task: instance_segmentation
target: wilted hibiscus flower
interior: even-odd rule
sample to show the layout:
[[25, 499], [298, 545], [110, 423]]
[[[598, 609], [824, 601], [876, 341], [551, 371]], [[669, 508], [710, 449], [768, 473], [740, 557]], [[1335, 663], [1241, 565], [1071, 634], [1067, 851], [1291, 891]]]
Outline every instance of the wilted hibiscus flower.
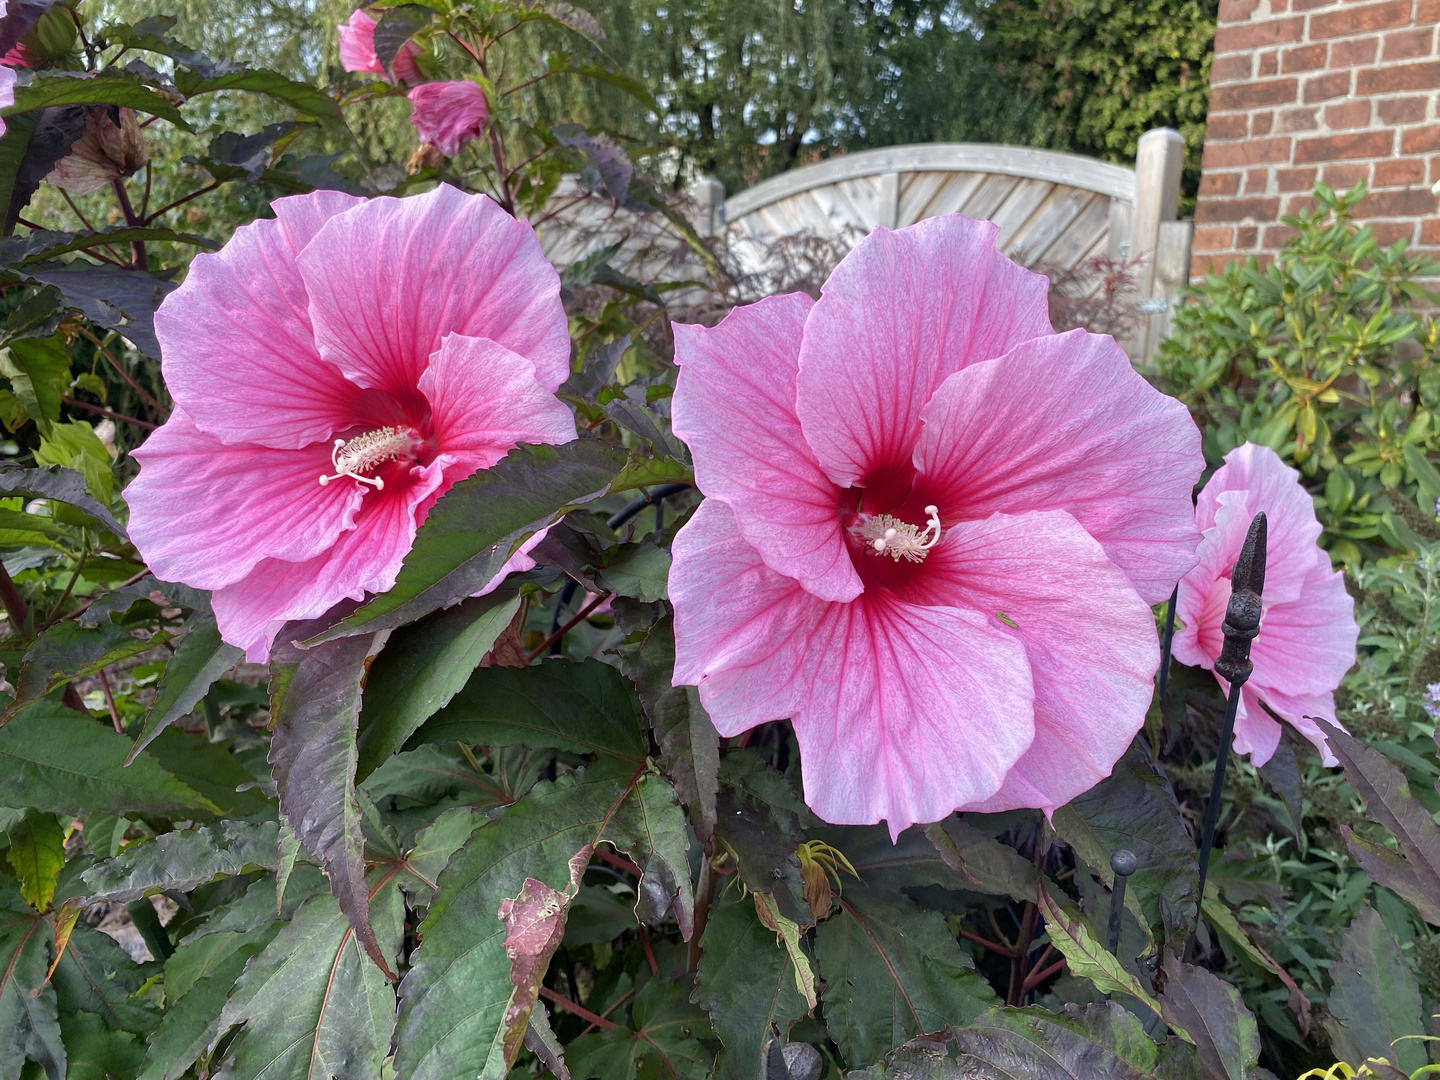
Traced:
[[996, 226], [952, 215], [869, 236], [835, 268], [818, 302], [793, 294], [735, 310], [715, 329], [677, 325], [674, 428], [692, 449], [698, 486], [708, 497], [674, 542], [670, 590], [676, 613], [676, 684], [694, 684], [721, 733], [732, 736], [764, 721], [791, 718], [800, 745], [806, 800], [825, 821], [859, 824], [887, 820], [893, 832], [955, 811], [1060, 806], [1108, 774], [1143, 722], [1159, 658], [1151, 609], [1193, 564], [1196, 541], [1190, 492], [1202, 468], [1199, 434], [1184, 407], [1147, 386], [1112, 339], [1078, 331], [1056, 336], [1047, 321], [1046, 280], [1013, 264], [995, 249]]
[[[1337, 763], [1313, 717], [1335, 723], [1333, 692], [1354, 662], [1358, 629], [1341, 571], [1333, 570], [1329, 556], [1316, 542], [1321, 530], [1311, 497], [1299, 483], [1297, 471], [1286, 466], [1272, 449], [1248, 443], [1232, 451], [1200, 494], [1195, 513], [1203, 538], [1197, 551], [1198, 563], [1180, 582], [1176, 608], [1177, 626], [1172, 650], [1179, 662], [1212, 670], [1224, 640], [1221, 629], [1231, 592], [1230, 575], [1255, 513], [1267, 514], [1267, 551], [1261, 624], [1251, 648], [1252, 674], [1243, 686], [1236, 719], [1234, 749], [1259, 767], [1271, 759], [1282, 735], [1278, 715], [1318, 748], [1327, 766]], [[1216, 675], [1223, 692], [1229, 693], [1228, 682]]]
[[411, 121], [422, 144], [421, 155], [425, 154], [427, 146], [443, 157], [455, 157], [466, 144], [482, 136], [488, 116], [488, 104], [483, 90], [478, 84], [463, 80], [426, 83], [412, 89], [408, 95], [412, 106]]
[[[453, 483], [495, 463], [518, 443], [567, 442], [576, 435], [571, 412], [552, 394], [568, 373], [569, 341], [557, 274], [544, 258], [530, 226], [507, 215], [488, 199], [443, 186], [417, 198], [362, 200], [328, 191], [275, 201], [276, 218], [240, 227], [219, 254], [196, 256], [184, 284], [167, 298], [155, 316], [165, 379], [177, 405], [171, 417], [136, 453], [142, 471], [127, 490], [131, 536], [156, 576], [210, 590], [222, 637], [262, 662], [285, 621], [317, 617], [339, 601], [389, 589], [429, 509]], [[533, 566], [522, 550], [508, 568]]]

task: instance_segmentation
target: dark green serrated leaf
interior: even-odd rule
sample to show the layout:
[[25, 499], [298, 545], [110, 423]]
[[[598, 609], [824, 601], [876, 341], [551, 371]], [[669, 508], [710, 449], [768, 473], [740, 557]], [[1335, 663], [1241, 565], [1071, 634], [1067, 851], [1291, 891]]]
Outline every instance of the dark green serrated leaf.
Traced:
[[7, 465], [0, 467], [0, 491], [8, 495], [20, 494], [55, 500], [68, 504], [101, 521], [109, 530], [122, 539], [128, 538], [125, 530], [105, 506], [90, 495], [83, 476], [77, 471], [59, 467], [29, 468]]
[[546, 61], [550, 71], [558, 73], [572, 73], [597, 80], [619, 88], [649, 108], [659, 116], [660, 110], [648, 88], [630, 76], [591, 64], [577, 64], [568, 54], [552, 53], [546, 56]]
[[6, 129], [0, 140], [0, 208], [4, 214], [3, 231], [8, 234], [14, 229], [22, 212], [58, 160], [69, 155], [74, 143], [84, 132], [87, 110], [82, 106], [63, 106], [8, 117], [5, 121]]
[[1068, 1004], [1060, 1015], [1038, 1008], [989, 1010], [966, 1027], [952, 1031], [958, 1049], [960, 1074], [977, 1077], [1023, 1077], [1027, 1080], [1200, 1080], [1199, 1063], [1192, 1049], [1173, 1036], [1158, 1044], [1147, 1035], [1139, 1019], [1115, 1002], [1080, 1005]]
[[0, 877], [0, 1080], [19, 1080], [27, 1058], [43, 1065], [48, 1080], [65, 1080], [66, 1056], [58, 1020], [58, 1008], [55, 987], [44, 983], [53, 940], [49, 923], [33, 911], [25, 910], [23, 901], [11, 883]]
[[189, 1067], [215, 1040], [220, 1033], [220, 1017], [230, 991], [252, 957], [264, 949], [279, 927], [277, 923], [269, 933], [260, 933], [232, 952], [189, 986], [184, 996], [167, 1008], [162, 1022], [150, 1036], [145, 1062], [137, 1080], [170, 1080], [183, 1075]]
[[128, 244], [134, 242], [168, 242], [186, 244], [213, 251], [218, 245], [210, 239], [161, 227], [118, 225], [107, 228], [69, 233], [38, 230], [21, 237], [9, 237], [0, 242], [0, 264], [20, 266], [57, 257], [61, 255], [109, 244]]
[[275, 72], [262, 69], [244, 69], [205, 77], [193, 71], [176, 70], [175, 87], [187, 98], [220, 91], [244, 91], [262, 94], [282, 101], [301, 112], [326, 121], [344, 123], [340, 108], [335, 99], [316, 87], [289, 79]]
[[815, 934], [827, 1025], [850, 1068], [869, 1066], [914, 1036], [969, 1022], [999, 1001], [956, 941], [940, 914], [924, 911], [902, 895], [850, 884], [840, 898], [841, 911], [820, 924]]
[[194, 734], [172, 726], [161, 733], [143, 753], [156, 761], [170, 773], [212, 802], [218, 809], [218, 814], [229, 817], [251, 819], [259, 817], [274, 818], [275, 803], [260, 787], [253, 776], [225, 743], [210, 743], [203, 731]]
[[31, 337], [15, 339], [0, 353], [0, 372], [9, 380], [12, 391], [31, 420], [35, 421], [43, 433], [50, 431], [47, 425], [58, 422], [63, 395], [70, 384], [71, 354], [63, 339], [57, 335], [45, 338]]
[[1053, 945], [1064, 957], [1071, 975], [1090, 980], [1101, 993], [1121, 993], [1135, 997], [1153, 1011], [1159, 1012], [1159, 1007], [1149, 993], [1119, 959], [1102, 946], [1093, 928], [1081, 912], [1075, 908], [1053, 884], [1047, 885], [1043, 880], [1037, 895], [1037, 905]]
[[92, 629], [72, 622], [60, 622], [38, 637], [27, 651], [14, 684], [14, 700], [0, 717], [0, 724], [7, 723], [15, 714], [73, 680], [94, 674], [104, 668], [162, 644], [170, 639], [170, 631], [158, 631], [149, 638], [138, 638], [122, 626], [103, 624]]
[[137, 996], [137, 992], [154, 970], [152, 965], [137, 965], [112, 938], [86, 925], [82, 919], [74, 927], [64, 954], [56, 968], [53, 979], [61, 1016], [71, 1016], [82, 1011], [98, 1015], [110, 1029], [129, 1031], [144, 1037], [160, 1023], [161, 1013], [146, 997]]
[[131, 73], [112, 69], [108, 71], [91, 73], [51, 72], [39, 73], [29, 86], [16, 86], [14, 104], [0, 110], [0, 116], [9, 117], [19, 113], [67, 105], [111, 105], [125, 107], [163, 118], [188, 131], [190, 127], [176, 107], [157, 91], [147, 86]]
[[1032, 863], [1019, 855], [1013, 848], [1001, 843], [959, 818], [953, 816], [942, 822], [924, 826], [923, 834], [949, 869], [958, 875], [958, 883], [936, 881], [946, 887], [977, 891], [992, 895], [1006, 895], [1017, 900], [1027, 900], [1034, 896], [1039, 882], [1039, 873]]
[[484, 812], [471, 807], [455, 807], [443, 813], [431, 824], [417, 833], [414, 847], [406, 853], [399, 885], [415, 908], [427, 909], [433, 899], [438, 880], [456, 851], [461, 848], [474, 830], [488, 821]]
[[1381, 754], [1322, 720], [1321, 728], [1344, 769], [1346, 778], [1365, 803], [1367, 817], [1381, 825], [1398, 844], [1398, 854], [1363, 841], [1344, 828], [1351, 853], [1372, 878], [1414, 904], [1428, 921], [1440, 926], [1440, 834], [1440, 830], [1427, 810], [1414, 798], [1404, 774]]
[[60, 1020], [67, 1057], [67, 1080], [115, 1080], [134, 1076], [145, 1055], [144, 1038], [129, 1031], [109, 1029], [100, 1017], [92, 1013], [65, 1013]]
[[1256, 1021], [1244, 1005], [1238, 990], [1205, 969], [1182, 963], [1168, 951], [1163, 962], [1166, 979], [1165, 991], [1159, 998], [1161, 1015], [1173, 1028], [1186, 1032], [1193, 1041], [1202, 1064], [1216, 1080], [1245, 1080], [1248, 1071], [1257, 1063], [1261, 1046]]
[[210, 611], [210, 593], [177, 583], [162, 582], [148, 573], [138, 581], [116, 587], [93, 601], [76, 619], [82, 626], [95, 627], [111, 620], [112, 616], [127, 614], [138, 601], [148, 601], [159, 607], [173, 606], [201, 613]]
[[6, 723], [21, 710], [78, 678], [93, 675], [109, 665], [129, 658], [169, 640], [169, 632], [162, 630], [147, 638], [137, 638], [128, 630], [114, 624], [104, 624], [93, 629], [80, 626], [76, 622], [62, 621], [43, 633], [27, 651], [15, 682], [16, 690], [15, 699], [0, 717], [0, 724]]
[[106, 725], [61, 705], [42, 702], [27, 708], [0, 730], [0, 805], [25, 806], [57, 813], [73, 812], [78, 808], [115, 814], [142, 813], [164, 814], [200, 811], [217, 814], [219, 808], [165, 770], [149, 754], [142, 754], [126, 767], [130, 741]]
[[[212, 933], [204, 934], [179, 946], [165, 962], [163, 987], [167, 1006], [171, 1008], [202, 980], [222, 965], [235, 953], [249, 949], [248, 955], [258, 952], [280, 929], [281, 923], [278, 917], [267, 925], [246, 932]], [[218, 1019], [219, 1009], [218, 1004], [214, 1013]]]
[[451, 702], [429, 719], [409, 741], [408, 749], [425, 743], [458, 741], [490, 746], [518, 745], [600, 755], [639, 764], [645, 761], [648, 751], [643, 714], [633, 687], [617, 669], [595, 660], [575, 661], [553, 659], [526, 668], [494, 667], [478, 669]]
[[316, 624], [287, 625], [273, 651], [269, 668], [273, 733], [267, 758], [273, 767], [282, 815], [304, 845], [325, 867], [333, 893], [369, 955], [387, 976], [394, 977], [369, 923], [360, 810], [355, 794], [356, 740], [362, 688], [373, 641], [369, 636], [346, 638], [304, 651], [291, 643]]
[[[688, 834], [672, 788], [659, 776], [613, 758], [603, 758], [581, 772], [539, 785], [515, 805], [500, 811], [451, 857], [419, 935], [423, 941], [401, 986], [401, 1009], [397, 1040], [396, 1070], [414, 1080], [450, 1080], [458, 1069], [487, 1078], [503, 1077], [520, 1045], [515, 1026], [523, 1024], [533, 1002], [519, 999], [499, 911], [502, 901], [520, 896], [528, 880], [556, 895], [571, 895], [578, 856], [581, 867], [597, 843], [606, 842], [627, 853], [642, 868], [641, 897], [671, 894], [683, 929], [693, 905], [688, 874]], [[558, 908], [558, 928], [563, 928], [564, 908]]]
[[1145, 927], [1163, 921], [1177, 939], [1187, 933], [1196, 916], [1198, 876], [1195, 847], [1187, 831], [1177, 801], [1165, 778], [1154, 769], [1139, 746], [1133, 744], [1108, 778], [1054, 814], [1055, 834], [1071, 846], [1108, 888], [1114, 884], [1110, 858], [1115, 851], [1126, 848], [1136, 855], [1139, 868], [1129, 880], [1125, 904]]
[[565, 511], [605, 495], [625, 459], [622, 451], [596, 440], [580, 440], [561, 446], [520, 446], [494, 466], [454, 485], [437, 503], [418, 532], [393, 589], [371, 601], [333, 627], [307, 641], [307, 645], [367, 631], [393, 629], [480, 591], [496, 576], [523, 539], [557, 521]]
[[625, 672], [634, 680], [641, 703], [661, 752], [661, 765], [690, 811], [691, 820], [702, 843], [707, 842], [715, 826], [719, 767], [719, 735], [692, 686], [672, 686], [675, 651], [672, 614], [668, 612], [648, 630], [644, 639], [624, 661]]
[[809, 1013], [808, 1005], [797, 984], [795, 968], [784, 946], [777, 941], [777, 934], [760, 923], [752, 899], [729, 890], [715, 905], [704, 933], [696, 987], [691, 1000], [706, 1011], [725, 1048], [716, 1063], [715, 1080], [763, 1080], [765, 1074], [763, 1052], [774, 1027], [784, 1039], [792, 1025]]
[[54, 286], [59, 290], [68, 306], [78, 309], [84, 316], [101, 327], [118, 332], [149, 356], [159, 358], [160, 349], [153, 327], [154, 313], [167, 294], [175, 288], [176, 284], [143, 271], [96, 264], [77, 259], [69, 262], [49, 262], [30, 264], [16, 272], [33, 282]]
[[127, 848], [122, 855], [93, 866], [82, 875], [91, 899], [128, 903], [150, 893], [171, 890], [186, 892], [206, 882], [260, 868], [274, 869], [277, 859], [278, 824], [273, 822], [254, 824], [225, 820], [215, 826], [171, 832]]
[[357, 782], [365, 779], [404, 744], [420, 725], [451, 701], [514, 617], [521, 600], [512, 590], [503, 588], [487, 596], [470, 599], [395, 632], [374, 662], [367, 679], [359, 721]]
[[646, 984], [632, 1003], [632, 1027], [619, 1027], [577, 1039], [566, 1048], [566, 1063], [574, 1080], [709, 1080], [711, 1055], [698, 1040], [710, 1035], [709, 1017], [688, 1000], [691, 989], [688, 979], [672, 982], [657, 977]]
[[169, 725], [191, 713], [216, 681], [243, 659], [243, 650], [222, 640], [214, 616], [208, 612], [195, 619], [166, 665], [153, 702], [146, 716], [131, 752], [132, 756], [144, 750]]
[[[220, 1016], [219, 1031], [244, 1023], [221, 1075], [239, 1080], [287, 1076], [333, 1077], [337, 1080], [375, 1080], [387, 1055], [395, 1019], [395, 992], [380, 970], [360, 948], [347, 918], [331, 896], [317, 896], [306, 902], [242, 974]], [[371, 874], [369, 906], [379, 950], [393, 962], [402, 943], [403, 907], [391, 870]]]
[[1258, 770], [1284, 803], [1290, 819], [1289, 826], [1301, 856], [1306, 855], [1307, 843], [1306, 834], [1303, 828], [1303, 798], [1299, 765], [1295, 750], [1288, 740], [1282, 738], [1270, 760]]
[[654, 602], [668, 597], [667, 585], [671, 561], [670, 551], [651, 544], [621, 544], [612, 551], [605, 567], [596, 572], [597, 581], [605, 588], [618, 595], [630, 597], [646, 602]]
[[54, 895], [58, 876], [65, 863], [64, 832], [53, 814], [28, 809], [6, 829], [9, 845], [7, 859], [19, 882], [22, 897], [30, 906], [43, 913], [49, 909]]
[[1329, 1015], [1324, 1023], [1336, 1058], [1358, 1068], [1370, 1058], [1387, 1059], [1408, 1076], [1428, 1063], [1423, 1040], [1415, 1037], [1428, 1034], [1423, 1026], [1420, 989], [1417, 979], [1406, 964], [1399, 945], [1376, 910], [1366, 905], [1361, 909], [1342, 938], [1340, 956], [1331, 962], [1330, 973], [1333, 984], [1327, 1003]]
[[748, 751], [730, 752], [721, 759], [715, 834], [735, 858], [740, 878], [752, 892], [772, 895], [782, 915], [804, 929], [815, 922], [805, 895], [797, 850], [804, 837], [801, 828], [810, 816], [784, 777]]

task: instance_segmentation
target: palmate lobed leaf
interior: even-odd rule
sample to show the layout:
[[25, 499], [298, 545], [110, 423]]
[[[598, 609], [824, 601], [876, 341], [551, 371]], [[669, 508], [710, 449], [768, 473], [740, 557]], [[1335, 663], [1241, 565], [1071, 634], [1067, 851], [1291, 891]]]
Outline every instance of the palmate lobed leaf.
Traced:
[[627, 459], [623, 451], [596, 440], [586, 439], [559, 446], [520, 446], [494, 466], [454, 485], [436, 504], [421, 527], [393, 588], [304, 643], [308, 646], [354, 634], [395, 628], [477, 593], [493, 579], [525, 538], [554, 523], [568, 510], [606, 495]]
[[576, 774], [540, 784], [514, 805], [496, 813], [489, 824], [476, 830], [448, 863], [419, 934], [422, 942], [402, 983], [396, 1069], [410, 1080], [448, 1080], [458, 1072], [498, 1079], [508, 1070], [533, 1002], [533, 988], [527, 982], [525, 996], [518, 996], [499, 912], [503, 901], [519, 898], [529, 879], [559, 894], [568, 890], [572, 881], [571, 860], [605, 842], [630, 855], [642, 868], [641, 897], [673, 896], [676, 909], [687, 917], [692, 905], [687, 857], [688, 835], [674, 791], [665, 780], [642, 765], [603, 758]]
[[65, 1080], [66, 1055], [61, 1035], [55, 986], [45, 984], [52, 936], [48, 921], [27, 907], [12, 883], [0, 876], [0, 1080], [19, 1080], [27, 1058], [41, 1064], [48, 1080]]
[[71, 105], [111, 105], [127, 107], [166, 119], [185, 130], [190, 130], [188, 123], [172, 102], [130, 72], [119, 70], [91, 73], [43, 72], [28, 86], [16, 86], [14, 104], [0, 110], [0, 114], [7, 117], [48, 107]]
[[688, 977], [673, 981], [659, 978], [650, 980], [637, 995], [631, 1007], [632, 1024], [581, 1037], [566, 1047], [565, 1059], [574, 1080], [709, 1080], [712, 1055], [698, 1040], [711, 1036], [710, 1023], [705, 1011], [689, 1002], [692, 980]]

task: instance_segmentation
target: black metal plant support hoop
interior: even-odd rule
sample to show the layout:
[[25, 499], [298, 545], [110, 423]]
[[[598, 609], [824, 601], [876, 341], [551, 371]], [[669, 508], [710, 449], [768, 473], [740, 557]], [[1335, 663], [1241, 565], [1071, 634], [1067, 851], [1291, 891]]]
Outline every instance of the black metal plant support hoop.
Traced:
[[[1252, 521], [1240, 555], [1232, 572], [1231, 593], [1222, 627], [1224, 639], [1221, 653], [1214, 666], [1216, 673], [1229, 682], [1230, 686], [1210, 797], [1203, 826], [1199, 853], [1197, 907], [1203, 903], [1209, 861], [1219, 814], [1241, 690], [1253, 671], [1250, 653], [1252, 642], [1259, 632], [1266, 561], [1267, 523], [1265, 513], [1259, 512]], [[1187, 953], [1193, 950], [1193, 936]]]

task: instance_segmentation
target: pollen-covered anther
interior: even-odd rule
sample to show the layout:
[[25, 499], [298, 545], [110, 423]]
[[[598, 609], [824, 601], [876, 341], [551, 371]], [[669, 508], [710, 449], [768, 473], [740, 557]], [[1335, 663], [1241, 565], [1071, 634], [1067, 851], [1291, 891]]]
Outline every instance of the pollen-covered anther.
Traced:
[[881, 514], [866, 518], [858, 528], [858, 534], [871, 554], [891, 556], [895, 561], [905, 560], [918, 563], [924, 560], [929, 550], [939, 542], [941, 535], [941, 526], [936, 505], [924, 507], [928, 522], [923, 532], [918, 525], [909, 524], [888, 514]]
[[384, 463], [412, 453], [417, 441], [413, 432], [405, 428], [387, 426], [363, 434], [349, 440], [338, 438], [333, 441], [332, 462], [337, 474], [319, 476], [319, 483], [323, 486], [331, 481], [347, 477], [380, 490], [385, 486], [382, 478], [362, 475]]

